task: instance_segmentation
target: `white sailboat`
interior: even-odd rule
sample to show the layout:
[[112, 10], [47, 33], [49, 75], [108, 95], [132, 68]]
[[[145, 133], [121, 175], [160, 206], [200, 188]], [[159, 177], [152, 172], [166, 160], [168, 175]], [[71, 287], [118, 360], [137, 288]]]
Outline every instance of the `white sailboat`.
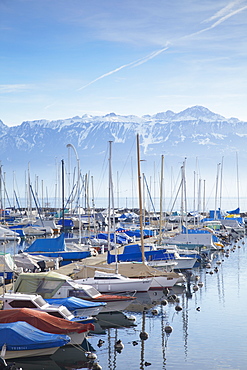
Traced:
[[[140, 279], [138, 278], [132, 279], [119, 274], [118, 269], [118, 263], [116, 263], [115, 268], [115, 273], [95, 270], [93, 277], [87, 277], [80, 279], [74, 281], [80, 284], [88, 284], [95, 287], [99, 292], [104, 293], [110, 292], [119, 293], [123, 292], [144, 291], [148, 291], [151, 284], [152, 280], [151, 278]], [[111, 146], [112, 142], [110, 140], [109, 145], [109, 194], [108, 217], [108, 251], [110, 244], [110, 238], [111, 216], [110, 218], [111, 210], [111, 203], [113, 211], [114, 211], [113, 183], [112, 180], [111, 157]], [[115, 254], [117, 251], [116, 247], [115, 224], [115, 218], [113, 217], [114, 242]]]
[[[116, 262], [116, 266], [118, 266], [118, 271], [124, 275], [130, 278], [151, 278], [152, 280], [151, 284], [149, 289], [155, 289], [155, 290], [173, 287], [177, 283], [186, 281], [183, 274], [174, 272], [160, 271], [148, 266], [147, 262], [145, 258], [144, 247], [143, 224], [143, 217], [141, 183], [140, 158], [139, 139], [139, 135], [137, 135], [137, 151], [138, 173], [138, 189], [139, 199], [140, 221], [141, 247], [142, 258], [142, 262], [120, 262], [118, 265]], [[113, 266], [115, 264], [110, 264]]]

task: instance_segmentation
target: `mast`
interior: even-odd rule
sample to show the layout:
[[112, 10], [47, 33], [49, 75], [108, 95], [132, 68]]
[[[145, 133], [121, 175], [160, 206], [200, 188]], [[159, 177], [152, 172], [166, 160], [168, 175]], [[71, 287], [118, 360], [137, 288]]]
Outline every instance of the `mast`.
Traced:
[[238, 208], [240, 207], [239, 200], [239, 179], [238, 164], [238, 154], [236, 151], [236, 158], [237, 172], [237, 194], [238, 204], [237, 202]]
[[62, 229], [64, 233], [64, 222], [65, 224], [64, 219], [64, 160], [61, 161], [62, 169]]
[[141, 178], [140, 159], [140, 155], [139, 138], [139, 134], [137, 134], [137, 155], [138, 173], [138, 189], [139, 203], [140, 221], [140, 227], [141, 241], [141, 245], [142, 261], [144, 264], [145, 260], [144, 247], [143, 228], [143, 216], [142, 201], [141, 182]]
[[[80, 161], [76, 150], [73, 144], [67, 144], [67, 148], [72, 148], [74, 152], [76, 157], [77, 167], [77, 185], [75, 193], [75, 196], [74, 199], [77, 195], [78, 207], [79, 227], [79, 245], [81, 245], [81, 219], [80, 202]], [[71, 201], [71, 209], [72, 207], [73, 198]]]
[[[109, 226], [111, 225], [110, 218], [110, 213], [111, 207], [112, 205], [113, 215], [113, 223], [112, 221], [113, 227], [114, 245], [115, 257], [116, 265], [115, 272], [118, 273], [118, 267], [117, 254], [116, 241], [115, 222], [114, 203], [113, 187], [112, 172], [111, 154], [112, 152], [112, 141], [109, 141], [109, 202], [108, 206], [109, 206], [108, 212], [109, 222], [108, 220]], [[108, 253], [110, 250], [110, 227], [108, 227]]]
[[164, 155], [162, 155], [161, 158], [161, 171], [160, 188], [160, 219], [159, 236], [159, 241], [161, 244], [162, 234], [162, 217], [163, 211], [162, 207], [163, 199], [163, 176], [164, 160]]

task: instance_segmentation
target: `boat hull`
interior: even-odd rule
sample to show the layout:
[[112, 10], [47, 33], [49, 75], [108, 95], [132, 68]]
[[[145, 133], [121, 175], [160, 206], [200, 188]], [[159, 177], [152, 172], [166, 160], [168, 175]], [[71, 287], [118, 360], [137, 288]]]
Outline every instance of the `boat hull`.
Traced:
[[130, 279], [130, 281], [120, 281], [116, 282], [116, 280], [109, 281], [109, 279], [103, 280], [104, 279], [100, 279], [98, 282], [96, 278], [85, 278], [87, 279], [74, 280], [78, 283], [81, 284], [85, 284], [93, 286], [101, 293], [114, 293], [131, 292], [136, 291], [143, 292], [148, 291], [149, 287], [150, 287], [151, 279]]
[[7, 359], [5, 360], [12, 359], [26, 357], [32, 357], [49, 356], [55, 353], [59, 348], [60, 347], [53, 347], [51, 348], [36, 349], [30, 350], [26, 350], [6, 351], [4, 358]]

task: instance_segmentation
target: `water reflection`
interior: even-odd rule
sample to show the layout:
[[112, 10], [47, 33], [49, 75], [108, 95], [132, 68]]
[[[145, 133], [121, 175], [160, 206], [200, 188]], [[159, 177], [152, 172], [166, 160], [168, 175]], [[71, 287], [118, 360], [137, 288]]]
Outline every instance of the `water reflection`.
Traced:
[[[141, 369], [160, 369], [164, 370], [177, 369], [198, 369], [203, 370], [224, 368], [241, 370], [246, 368], [245, 344], [247, 326], [244, 309], [247, 303], [247, 299], [245, 294], [247, 274], [246, 266], [247, 258], [244, 245], [240, 241], [236, 248], [229, 248], [229, 257], [225, 257], [227, 252], [217, 252], [208, 266], [195, 268], [190, 280], [184, 285], [175, 286], [172, 290], [159, 290], [136, 294], [136, 300], [130, 304], [126, 311], [111, 317], [110, 316], [102, 317], [99, 324], [102, 331], [89, 337], [89, 342], [96, 348], [97, 360], [104, 370]], [[85, 354], [84, 348], [84, 357], [78, 353], [78, 357], [66, 353], [64, 357], [44, 359], [32, 360], [22, 360], [17, 364], [24, 369], [42, 370], [79, 369], [92, 367]], [[115, 345], [119, 339], [125, 345], [121, 351], [117, 350]], [[135, 325], [131, 325], [129, 319], [132, 315], [136, 317]], [[165, 330], [168, 325], [172, 325], [173, 331], [169, 334]], [[139, 336], [144, 332], [148, 333], [148, 338], [144, 339]], [[176, 306], [181, 306], [181, 311], [177, 310]], [[102, 345], [96, 345], [101, 339]]]
[[[67, 346], [63, 348], [59, 348], [51, 357], [31, 358], [15, 359], [14, 361], [15, 365], [24, 370], [49, 370], [80, 369], [85, 368], [89, 369], [92, 363], [92, 362], [88, 360], [84, 346], [83, 347], [79, 346]], [[88, 349], [92, 350], [91, 344], [87, 343]]]

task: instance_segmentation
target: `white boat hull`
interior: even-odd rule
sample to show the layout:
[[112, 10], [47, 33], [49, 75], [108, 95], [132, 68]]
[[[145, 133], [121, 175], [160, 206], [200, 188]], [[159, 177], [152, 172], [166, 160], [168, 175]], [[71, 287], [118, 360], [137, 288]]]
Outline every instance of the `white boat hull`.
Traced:
[[[176, 266], [173, 268], [177, 270], [188, 269], [192, 269], [194, 266], [197, 260], [196, 258], [182, 257], [178, 259], [175, 259], [176, 263]], [[169, 266], [169, 260], [159, 260], [155, 261], [152, 261], [148, 262], [148, 265], [155, 268], [163, 268], [167, 267], [168, 264]]]
[[123, 280], [107, 279], [98, 279], [100, 280], [93, 278], [87, 278], [83, 279], [75, 280], [76, 283], [83, 284], [94, 286], [100, 293], [112, 293], [131, 292], [138, 291], [142, 292], [147, 291], [150, 287], [151, 283], [151, 279], [150, 278], [140, 279], [128, 279], [121, 281]]
[[181, 282], [181, 277], [171, 277], [161, 276], [157, 276], [152, 278], [152, 282], [150, 288], [148, 289], [153, 290], [158, 290], [166, 288], [170, 288], [174, 286], [176, 284], [180, 282]]
[[88, 333], [87, 330], [86, 332], [82, 332], [80, 333], [76, 332], [72, 332], [67, 334], [71, 339], [71, 341], [67, 344], [70, 345], [80, 345], [86, 337]]

